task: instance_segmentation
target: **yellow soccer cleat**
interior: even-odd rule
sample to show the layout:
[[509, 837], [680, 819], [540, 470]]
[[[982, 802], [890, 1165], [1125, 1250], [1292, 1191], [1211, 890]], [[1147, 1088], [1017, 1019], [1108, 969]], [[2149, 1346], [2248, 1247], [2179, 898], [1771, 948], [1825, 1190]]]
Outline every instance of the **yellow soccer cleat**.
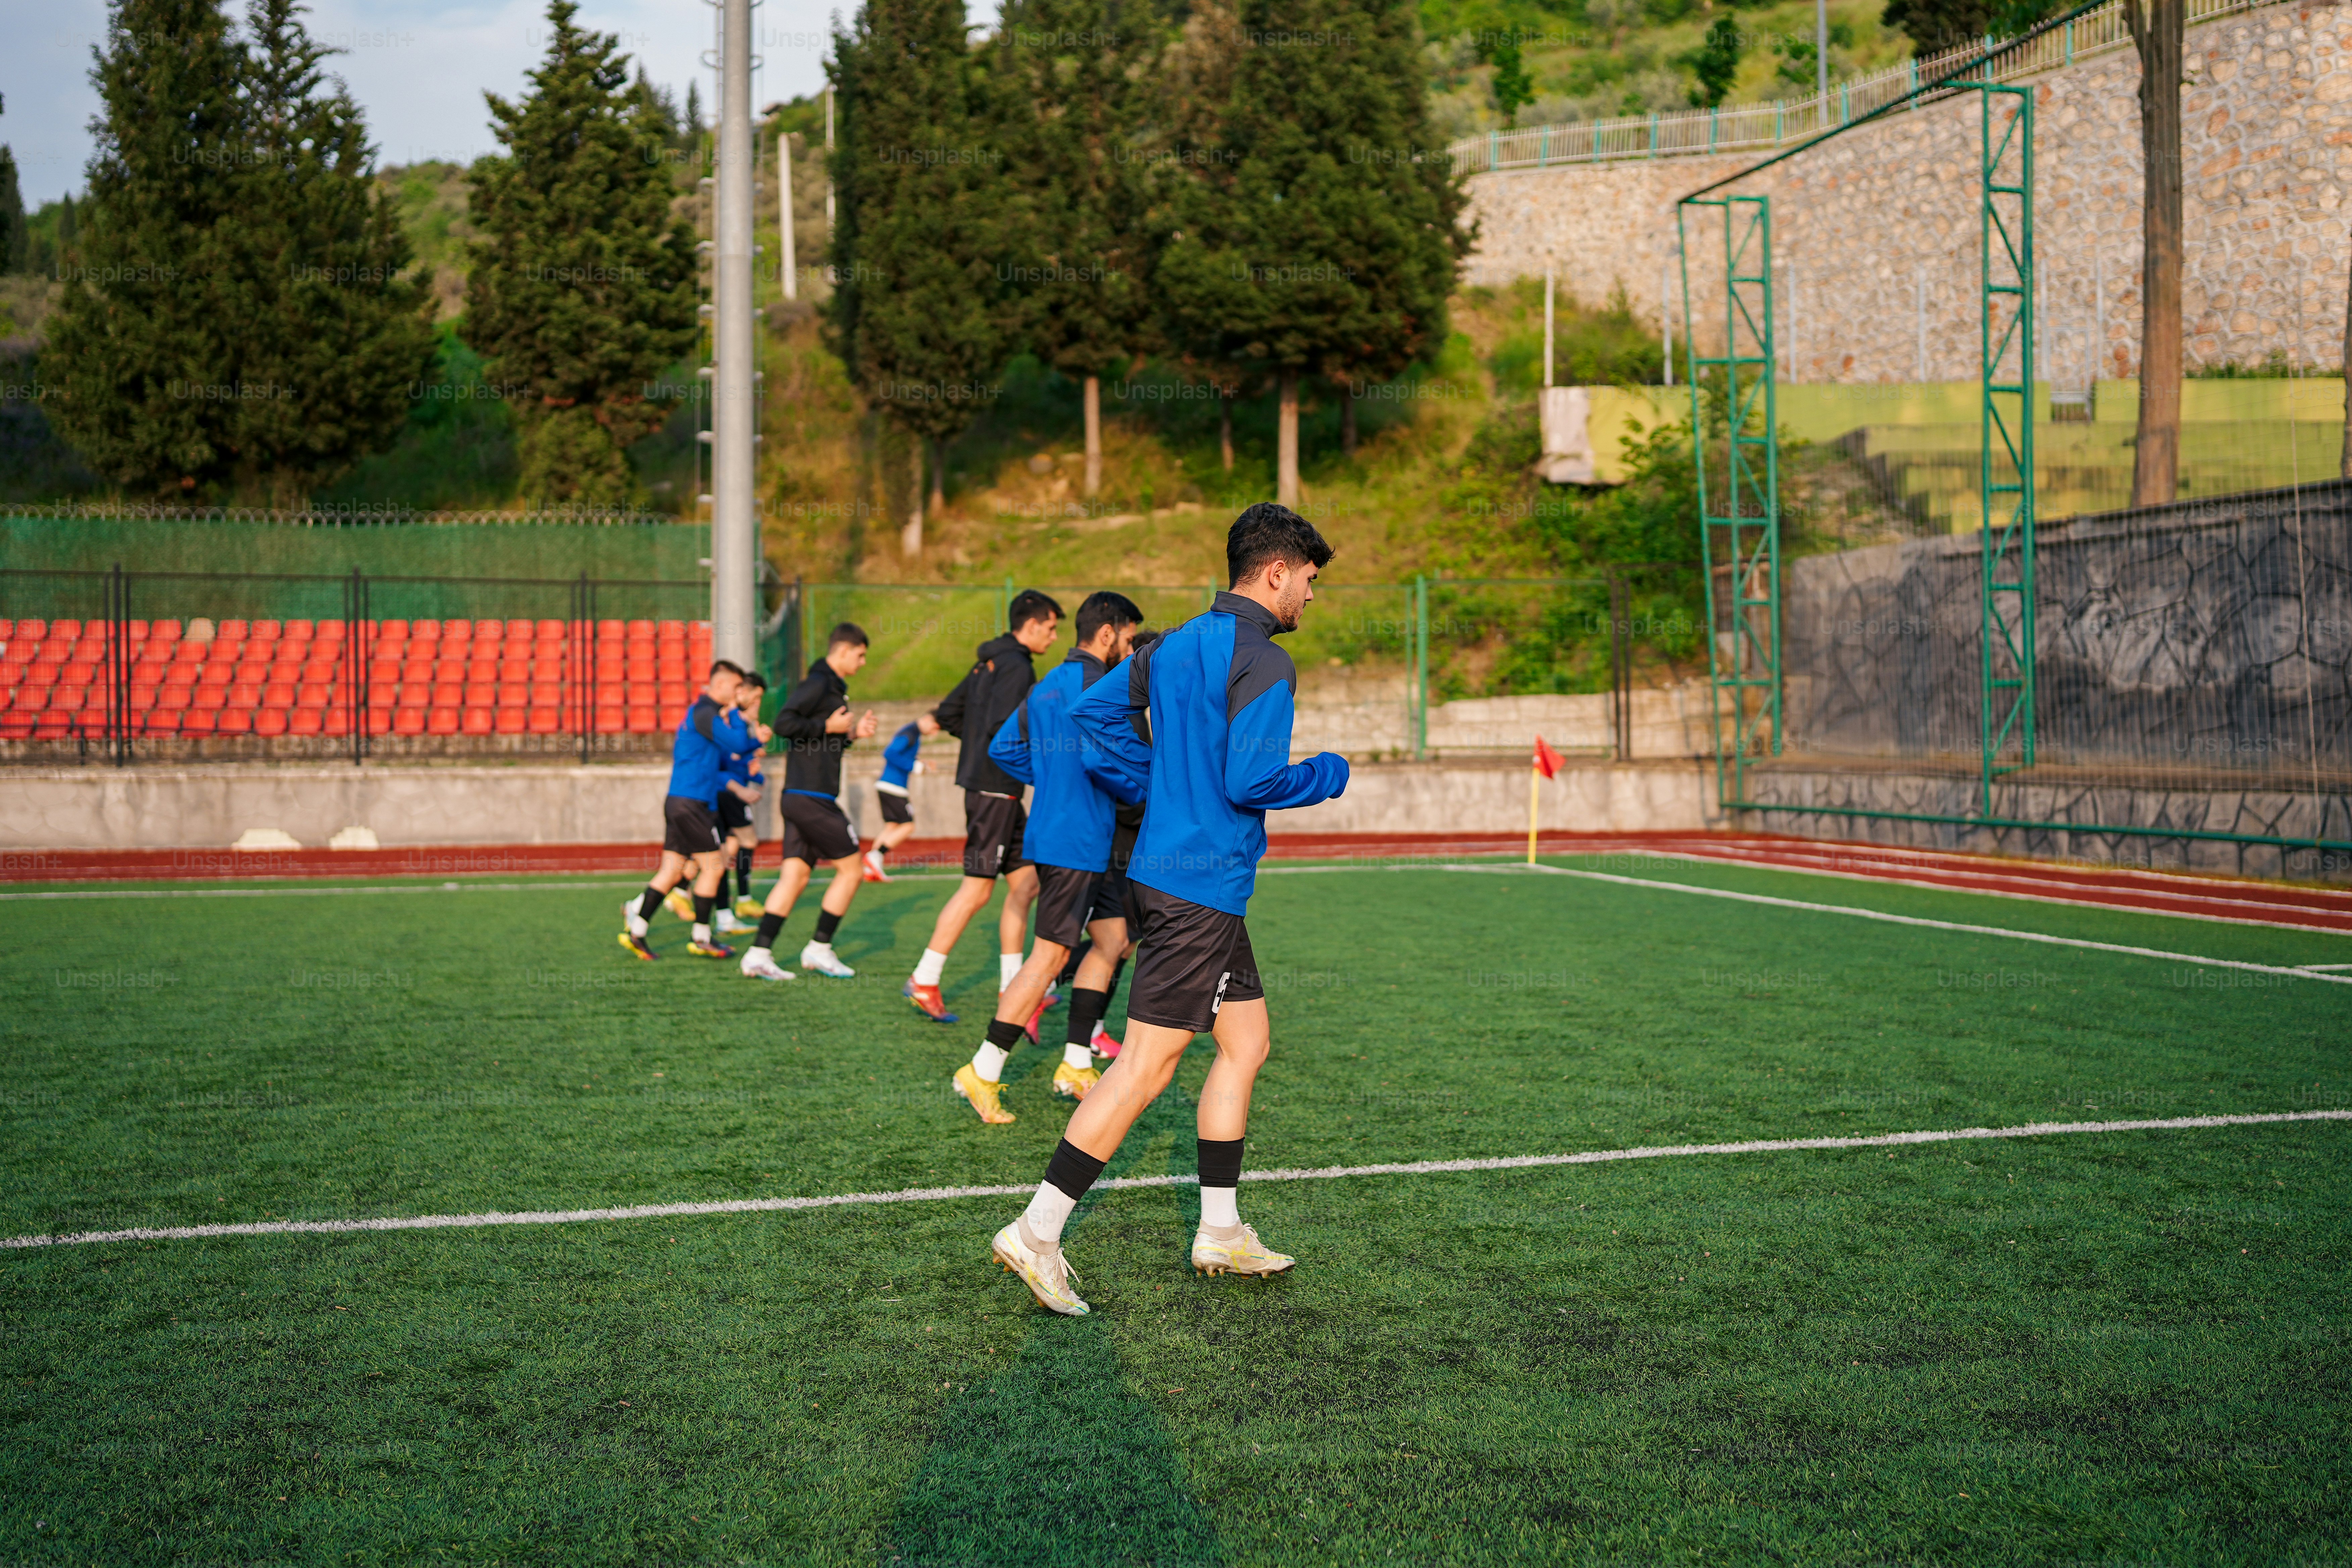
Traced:
[[1091, 1309], [1071, 1288], [1075, 1274], [1058, 1247], [1045, 1252], [1029, 1247], [1018, 1219], [996, 1234], [992, 1251], [1007, 1271], [1018, 1274], [1040, 1305], [1061, 1315], [1087, 1316]]
[[734, 916], [740, 921], [757, 922], [764, 914], [764, 904], [760, 900], [745, 897], [737, 899], [733, 907]]
[[956, 1094], [969, 1101], [984, 1124], [1010, 1124], [1016, 1120], [1014, 1114], [1003, 1109], [1000, 1100], [1002, 1085], [981, 1078], [971, 1064], [966, 1063], [953, 1075], [952, 1085]]
[[1053, 1079], [1052, 1088], [1055, 1094], [1083, 1101], [1087, 1092], [1100, 1080], [1101, 1071], [1092, 1068], [1075, 1068], [1066, 1062], [1058, 1066]]
[[1191, 1258], [1196, 1271], [1212, 1276], [1225, 1273], [1252, 1276], [1269, 1276], [1286, 1272], [1294, 1267], [1297, 1259], [1265, 1247], [1252, 1226], [1243, 1225], [1238, 1237], [1226, 1239], [1214, 1238], [1205, 1226], [1197, 1230]]
[[625, 930], [619, 936], [619, 943], [635, 957], [642, 961], [656, 961], [658, 956], [651, 948], [646, 940]]
[[690, 897], [683, 889], [673, 889], [664, 899], [664, 905], [671, 913], [680, 920], [691, 922], [695, 920], [694, 905]]
[[721, 943], [690, 940], [688, 948], [688, 952], [696, 956], [716, 960], [732, 959], [735, 955], [732, 949]]

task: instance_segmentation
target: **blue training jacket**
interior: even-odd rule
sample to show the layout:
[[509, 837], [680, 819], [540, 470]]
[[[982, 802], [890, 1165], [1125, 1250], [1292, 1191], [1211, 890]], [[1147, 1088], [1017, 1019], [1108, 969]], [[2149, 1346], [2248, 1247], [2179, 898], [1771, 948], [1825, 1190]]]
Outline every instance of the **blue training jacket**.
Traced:
[[919, 752], [921, 737], [919, 723], [909, 722], [897, 731], [883, 751], [880, 782], [894, 786], [901, 793], [908, 788]]
[[732, 716], [743, 727], [746, 748], [740, 751], [729, 751], [722, 761], [719, 783], [712, 795], [714, 806], [727, 795], [726, 784], [731, 783], [750, 787], [754, 782], [751, 768], [752, 759], [760, 753], [758, 744], [750, 734], [749, 724], [740, 718], [740, 710], [735, 710]]
[[1236, 915], [1244, 914], [1265, 844], [1265, 812], [1311, 805], [1343, 794], [1349, 773], [1346, 759], [1327, 752], [1294, 764], [1288, 762], [1297, 678], [1294, 664], [1272, 640], [1280, 629], [1272, 613], [1242, 595], [1221, 591], [1211, 608], [1132, 658], [1118, 677], [1094, 684], [1072, 710], [1073, 721], [1097, 749], [1088, 753], [1149, 801], [1128, 872], [1131, 879], [1166, 894]]
[[1101, 758], [1091, 771], [1087, 763], [1096, 745], [1071, 721], [1072, 708], [1086, 690], [1100, 683], [1108, 669], [1101, 660], [1083, 651], [1074, 651], [1032, 689], [991, 741], [989, 757], [1013, 778], [1035, 789], [1024, 834], [1024, 856], [1038, 864], [1098, 872], [1108, 868], [1117, 804], [1131, 804], [1142, 797], [1133, 780]]
[[707, 803], [716, 802], [730, 753], [750, 752], [753, 741], [747, 725], [731, 705], [722, 707], [706, 693], [698, 696], [677, 728], [673, 747], [673, 765], [667, 795]]

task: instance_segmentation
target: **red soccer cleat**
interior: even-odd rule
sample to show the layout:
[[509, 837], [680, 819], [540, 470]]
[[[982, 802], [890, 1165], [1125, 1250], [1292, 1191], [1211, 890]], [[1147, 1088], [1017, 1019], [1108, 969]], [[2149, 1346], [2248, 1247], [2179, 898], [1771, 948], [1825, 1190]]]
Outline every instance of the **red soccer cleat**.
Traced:
[[959, 1016], [947, 1010], [940, 987], [935, 984], [919, 984], [910, 977], [902, 987], [902, 994], [909, 999], [918, 1009], [932, 1021], [943, 1024], [951, 1024], [957, 1021]]
[[1116, 1059], [1121, 1048], [1119, 1041], [1112, 1037], [1097, 1022], [1089, 1045], [1095, 1054], [1107, 1059]]

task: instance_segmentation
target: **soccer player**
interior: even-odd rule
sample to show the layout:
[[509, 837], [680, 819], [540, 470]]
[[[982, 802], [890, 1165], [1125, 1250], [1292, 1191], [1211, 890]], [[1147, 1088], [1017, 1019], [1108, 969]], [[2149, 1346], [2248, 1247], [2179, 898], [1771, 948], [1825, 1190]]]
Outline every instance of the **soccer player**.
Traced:
[[[1135, 904], [1133, 886], [1128, 876], [1132, 851], [1146, 811], [1143, 801], [1120, 802], [1115, 809], [1108, 868], [1097, 885], [1094, 907], [1088, 918], [1089, 939], [1067, 959], [1061, 980], [1071, 986], [1066, 1045], [1085, 1047], [1106, 1061], [1117, 1058], [1120, 1046], [1102, 1026], [1141, 926], [1141, 915]], [[1129, 657], [1145, 652], [1161, 635], [1155, 630], [1137, 634]], [[1093, 937], [1097, 931], [1120, 939], [1112, 942]]]
[[1000, 921], [1000, 993], [1023, 965], [1029, 909], [1036, 895], [1036, 877], [1024, 855], [1024, 810], [1022, 786], [988, 755], [989, 743], [1005, 721], [1021, 706], [1035, 681], [1032, 659], [1053, 645], [1063, 612], [1056, 602], [1037, 590], [1024, 590], [1009, 605], [1009, 631], [980, 646], [973, 667], [929, 716], [940, 728], [962, 741], [955, 778], [965, 792], [967, 827], [962, 879], [937, 918], [933, 934], [902, 992], [924, 1016], [942, 1024], [957, 1021], [944, 1004], [940, 986], [947, 959], [971, 917], [987, 904], [1001, 876], [1006, 881], [1006, 897]]
[[775, 732], [786, 738], [788, 748], [778, 808], [782, 823], [782, 868], [767, 898], [753, 942], [740, 966], [744, 976], [776, 982], [794, 977], [773, 962], [772, 950], [799, 894], [806, 888], [817, 862], [830, 863], [835, 876], [824, 896], [812, 941], [801, 952], [801, 966], [824, 975], [850, 979], [856, 973], [835, 954], [833, 940], [861, 883], [857, 833], [839, 803], [842, 754], [851, 743], [872, 737], [877, 721], [871, 709], [854, 719], [847, 702], [847, 679], [862, 668], [868, 653], [868, 637], [859, 626], [845, 621], [831, 628], [826, 649], [778, 710]]
[[1210, 610], [1162, 637], [1119, 673], [1093, 686], [1071, 711], [1076, 728], [1132, 777], [1148, 780], [1146, 814], [1129, 870], [1144, 921], [1122, 1052], [1075, 1110], [1028, 1209], [994, 1236], [992, 1252], [1052, 1311], [1082, 1316], [1089, 1308], [1075, 1292], [1059, 1238], [1067, 1217], [1118, 1150], [1130, 1125], [1167, 1086], [1194, 1033], [1211, 1031], [1217, 1051], [1200, 1098], [1197, 1121], [1202, 1217], [1191, 1253], [1196, 1269], [1265, 1276], [1288, 1270], [1297, 1260], [1266, 1248], [1237, 1213], [1237, 1192], [1251, 1092], [1271, 1042], [1266, 1005], [1244, 917], [1265, 843], [1265, 812], [1309, 805], [1341, 794], [1349, 778], [1346, 760], [1329, 752], [1289, 763], [1296, 669], [1272, 638], [1295, 628], [1332, 549], [1307, 520], [1275, 503], [1256, 503], [1241, 513], [1228, 533], [1229, 591], [1217, 595]]
[[873, 845], [866, 851], [863, 875], [866, 881], [885, 882], [892, 880], [885, 869], [885, 856], [912, 835], [915, 825], [909, 793], [910, 778], [923, 768], [919, 756], [920, 741], [927, 735], [938, 732], [938, 722], [926, 714], [899, 728], [884, 750], [882, 773], [875, 785], [883, 825]]
[[[737, 897], [730, 908], [728, 869], [722, 868], [716, 901], [715, 931], [723, 935], [751, 931], [752, 927], [742, 922], [760, 914], [760, 905], [751, 898], [751, 878], [757, 838], [751, 810], [762, 793], [761, 750], [756, 745], [748, 752], [729, 754], [714, 808], [725, 843], [721, 852], [731, 860]], [[740, 686], [736, 705], [747, 727], [756, 723], [766, 688], [764, 678], [756, 671], [747, 671]]]
[[658, 868], [641, 898], [625, 900], [620, 944], [642, 961], [656, 958], [646, 939], [650, 916], [693, 868], [691, 953], [718, 960], [733, 956], [731, 950], [715, 942], [710, 929], [711, 912], [723, 867], [722, 841], [713, 805], [727, 756], [767, 739], [766, 727], [746, 727], [734, 702], [744, 671], [730, 660], [714, 663], [707, 685], [680, 722], [674, 736], [672, 773], [664, 806], [665, 834]]
[[[1035, 687], [992, 741], [989, 754], [1005, 773], [1035, 789], [1024, 847], [1038, 880], [1034, 944], [1025, 963], [1000, 994], [996, 1014], [972, 1059], [953, 1075], [952, 1087], [986, 1123], [1007, 1124], [1016, 1118], [1001, 1104], [1002, 1071], [1069, 953], [1088, 931], [1098, 883], [1108, 867], [1115, 803], [1141, 796], [1127, 774], [1105, 763], [1090, 772], [1087, 754], [1093, 748], [1069, 721], [1076, 699], [1125, 659], [1142, 615], [1132, 601], [1115, 592], [1097, 592], [1084, 601], [1076, 615], [1075, 649]], [[1086, 1036], [1080, 1035], [1053, 1075], [1053, 1092], [1082, 1100], [1098, 1079]], [[1091, 930], [1097, 946], [1125, 947], [1124, 921], [1111, 921]]]

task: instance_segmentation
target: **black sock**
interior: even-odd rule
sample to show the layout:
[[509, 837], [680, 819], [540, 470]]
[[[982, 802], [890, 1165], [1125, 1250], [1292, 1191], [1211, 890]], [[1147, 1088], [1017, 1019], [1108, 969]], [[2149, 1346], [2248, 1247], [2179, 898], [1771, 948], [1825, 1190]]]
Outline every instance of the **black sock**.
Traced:
[[878, 840], [870, 847], [869, 853], [877, 858], [886, 857], [890, 847]]
[[1092, 945], [1090, 938], [1086, 938], [1070, 952], [1065, 965], [1056, 978], [1056, 984], [1068, 985], [1073, 984], [1078, 969]]
[[1105, 1169], [1106, 1163], [1084, 1152], [1064, 1139], [1059, 1143], [1051, 1158], [1045, 1178], [1046, 1182], [1075, 1201], [1082, 1198]]
[[992, 1019], [987, 1027], [986, 1036], [987, 1042], [1008, 1053], [1016, 1047], [1026, 1037], [1024, 1024], [1000, 1019]]
[[753, 848], [739, 845], [735, 858], [735, 871], [737, 885], [741, 897], [751, 897], [754, 854]]
[[638, 912], [640, 919], [650, 920], [655, 912], [661, 908], [666, 896], [664, 892], [649, 885], [640, 900]]
[[829, 944], [836, 932], [843, 917], [831, 911], [821, 909], [815, 921], [814, 941], [821, 944]]
[[1094, 1031], [1107, 1012], [1109, 997], [1108, 991], [1075, 987], [1070, 994], [1069, 1016], [1066, 1038], [1068, 1045], [1089, 1046]]
[[710, 921], [715, 901], [713, 898], [698, 893], [693, 896], [693, 905], [695, 912], [695, 924], [707, 925]]
[[714, 905], [718, 907], [731, 907], [731, 901], [729, 895], [729, 873], [723, 869], [714, 897]]
[[1212, 1187], [1237, 1188], [1243, 1163], [1244, 1140], [1218, 1141], [1196, 1138], [1198, 1168], [1201, 1185], [1205, 1188]]
[[1108, 1012], [1108, 999], [1115, 994], [1127, 963], [1127, 959], [1123, 957], [1115, 963], [1113, 973], [1105, 986], [1106, 1006], [1105, 1011]]
[[785, 922], [785, 916], [763, 911], [753, 945], [764, 949], [772, 949], [780, 935]]

